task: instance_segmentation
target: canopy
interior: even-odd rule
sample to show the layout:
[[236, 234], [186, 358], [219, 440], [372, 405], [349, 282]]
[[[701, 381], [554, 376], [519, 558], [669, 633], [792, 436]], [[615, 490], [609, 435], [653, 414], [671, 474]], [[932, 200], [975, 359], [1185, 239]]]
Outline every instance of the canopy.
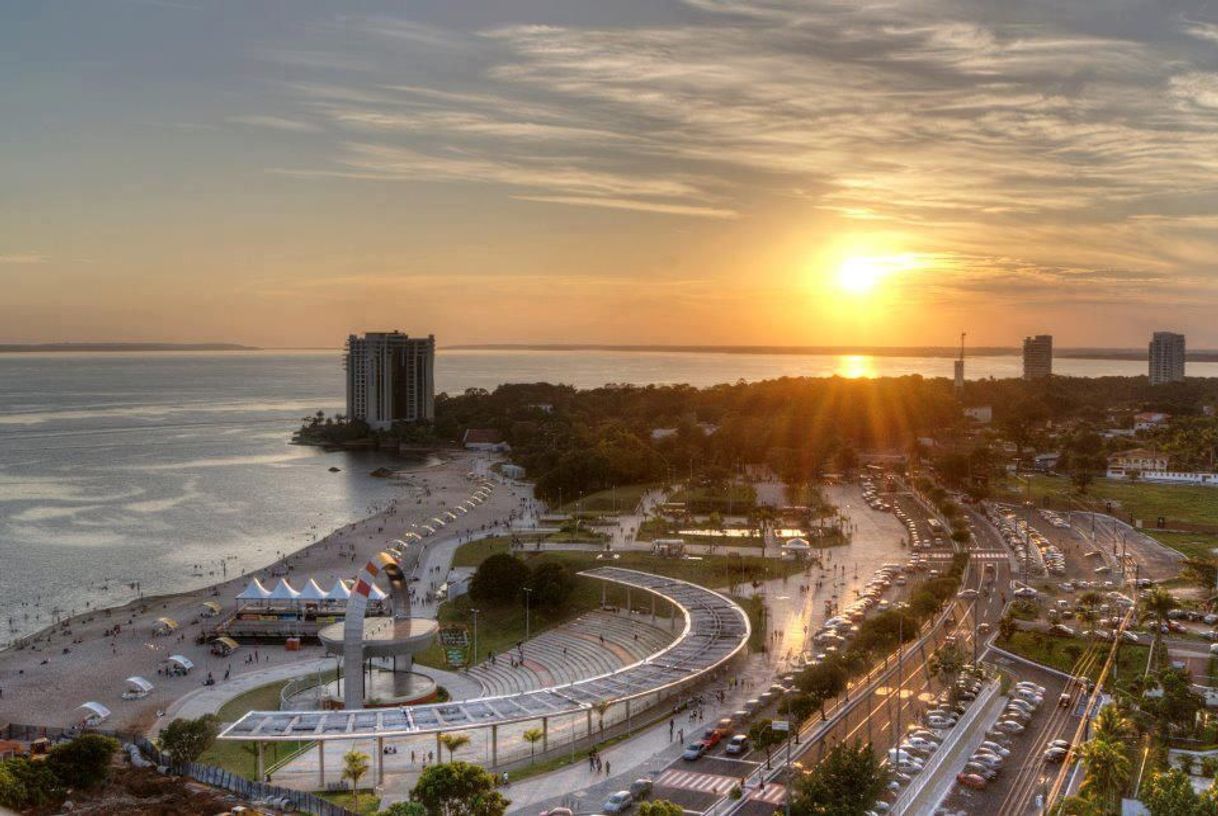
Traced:
[[221, 611], [222, 607], [218, 602], [214, 601], [204, 601], [201, 605], [212, 612], [217, 614]]
[[155, 686], [148, 680], [141, 676], [133, 676], [126, 679], [126, 682], [140, 691], [146, 693], [152, 690]]
[[374, 584], [372, 584], [368, 596], [370, 600], [383, 600], [388, 597], [386, 592]]
[[223, 644], [225, 646], [231, 651], [239, 648], [239, 644], [231, 638], [226, 636], [216, 637], [213, 643]]
[[272, 594], [261, 583], [258, 578], [252, 578], [246, 589], [236, 596], [238, 600], [265, 600]]
[[155, 626], [161, 628], [172, 630], [178, 628], [178, 624], [176, 620], [168, 617], [162, 617], [157, 619]]
[[299, 599], [304, 600], [311, 600], [316, 601], [326, 599], [326, 594], [313, 578], [310, 578], [299, 594]]
[[347, 584], [342, 579], [336, 579], [335, 583], [326, 596], [328, 600], [341, 601], [345, 601], [349, 599], [351, 595], [351, 591]]
[[86, 709], [91, 712], [99, 721], [107, 719], [111, 713], [110, 709], [100, 703], [91, 701], [83, 704], [78, 708]]
[[287, 582], [286, 578], [281, 578], [275, 589], [271, 591], [267, 598], [271, 600], [295, 600], [299, 598], [300, 592], [295, 589]]
[[167, 660], [180, 666], [186, 670], [191, 670], [194, 666], [193, 662], [188, 658], [182, 655], [171, 655]]
[[792, 538], [782, 544], [782, 547], [790, 549], [798, 549], [802, 550], [811, 548], [809, 542], [801, 538]]

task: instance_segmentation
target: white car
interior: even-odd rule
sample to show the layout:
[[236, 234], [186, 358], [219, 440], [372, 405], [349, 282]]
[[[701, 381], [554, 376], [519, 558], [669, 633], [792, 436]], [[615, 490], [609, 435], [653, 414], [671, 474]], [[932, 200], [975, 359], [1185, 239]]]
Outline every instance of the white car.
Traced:
[[1012, 734], [1021, 734], [1025, 729], [1024, 725], [1016, 721], [1007, 719], [999, 721], [994, 727], [1000, 731]]
[[1038, 592], [1035, 588], [1025, 586], [1015, 590], [1013, 594], [1017, 597], [1026, 598], [1034, 598], [1038, 596]]
[[962, 590], [958, 593], [957, 597], [961, 599], [971, 600], [977, 598], [979, 594], [977, 590], [969, 588]]
[[939, 729], [946, 729], [953, 728], [956, 723], [956, 720], [937, 716], [931, 716], [926, 720], [931, 727]]
[[1045, 687], [1028, 681], [1022, 681], [1015, 684], [1015, 688], [1020, 689], [1026, 689], [1034, 691], [1038, 694], [1043, 695], [1046, 691]]
[[1010, 749], [1003, 746], [996, 742], [985, 740], [979, 747], [980, 749], [984, 749], [996, 755], [1003, 757], [1007, 757], [1010, 753]]
[[934, 752], [939, 747], [939, 743], [917, 736], [911, 736], [905, 742], [915, 748]]

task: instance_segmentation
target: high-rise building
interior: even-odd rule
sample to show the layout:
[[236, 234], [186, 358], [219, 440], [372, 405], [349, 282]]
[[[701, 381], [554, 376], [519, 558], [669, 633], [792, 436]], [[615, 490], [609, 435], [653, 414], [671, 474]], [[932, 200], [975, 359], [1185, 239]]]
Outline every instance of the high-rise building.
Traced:
[[363, 336], [349, 335], [346, 347], [345, 364], [347, 379], [347, 414], [349, 418], [365, 420], [374, 429], [386, 429], [396, 421], [416, 422], [434, 420], [434, 372], [435, 340], [432, 334], [425, 338], [412, 338], [400, 331], [367, 333]]
[[1151, 386], [1184, 380], [1185, 374], [1185, 335], [1169, 332], [1155, 332], [1149, 345], [1149, 378]]
[[1023, 377], [1027, 380], [1051, 377], [1052, 373], [1052, 335], [1038, 335], [1034, 337], [1026, 337], [1023, 342]]

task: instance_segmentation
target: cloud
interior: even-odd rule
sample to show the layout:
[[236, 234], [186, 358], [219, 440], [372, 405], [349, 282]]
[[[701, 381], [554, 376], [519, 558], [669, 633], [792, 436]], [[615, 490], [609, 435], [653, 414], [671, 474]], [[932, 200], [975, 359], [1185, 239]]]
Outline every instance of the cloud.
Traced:
[[50, 258], [44, 254], [31, 252], [20, 252], [18, 253], [0, 254], [0, 265], [27, 265], [44, 264], [49, 262]]
[[302, 132], [316, 132], [322, 129], [316, 125], [311, 123], [283, 117], [270, 115], [241, 115], [229, 117], [227, 121], [236, 124], [283, 131]]

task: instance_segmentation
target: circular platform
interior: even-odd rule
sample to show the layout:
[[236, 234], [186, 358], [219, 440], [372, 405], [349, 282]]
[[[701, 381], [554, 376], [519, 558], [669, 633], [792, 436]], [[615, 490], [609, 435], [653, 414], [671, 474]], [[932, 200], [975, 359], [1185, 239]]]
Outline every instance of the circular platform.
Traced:
[[[411, 655], [430, 647], [438, 631], [438, 623], [434, 620], [422, 618], [402, 618], [377, 617], [364, 619], [362, 643], [365, 658]], [[342, 655], [344, 642], [344, 623], [334, 623], [320, 630], [317, 636], [329, 654]]]
[[[369, 708], [411, 705], [432, 702], [437, 697], [438, 686], [432, 678], [416, 672], [405, 672], [376, 667], [365, 675], [365, 706]], [[330, 709], [341, 709], [343, 704], [340, 681], [335, 680], [325, 684], [322, 689], [322, 707]]]

